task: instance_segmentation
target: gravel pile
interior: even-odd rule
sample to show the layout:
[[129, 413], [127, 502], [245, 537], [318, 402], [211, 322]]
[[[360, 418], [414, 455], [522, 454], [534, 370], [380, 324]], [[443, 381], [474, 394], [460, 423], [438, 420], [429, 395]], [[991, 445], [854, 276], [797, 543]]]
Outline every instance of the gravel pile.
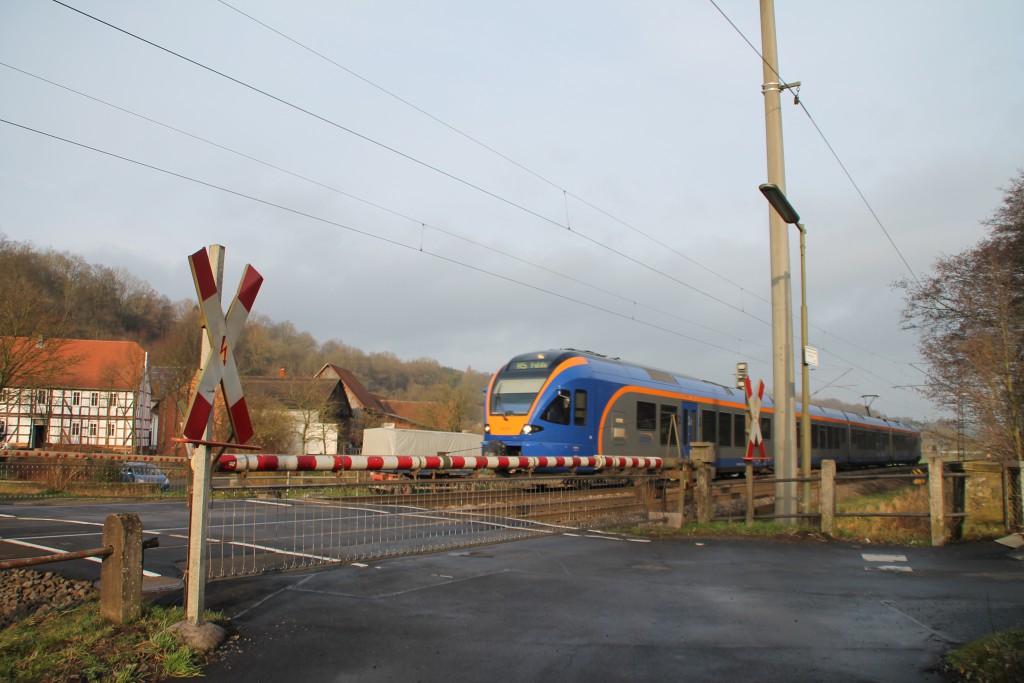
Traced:
[[52, 572], [43, 573], [30, 570], [13, 569], [0, 571], [0, 629], [33, 614], [41, 614], [99, 597], [98, 590], [89, 582], [70, 580]]

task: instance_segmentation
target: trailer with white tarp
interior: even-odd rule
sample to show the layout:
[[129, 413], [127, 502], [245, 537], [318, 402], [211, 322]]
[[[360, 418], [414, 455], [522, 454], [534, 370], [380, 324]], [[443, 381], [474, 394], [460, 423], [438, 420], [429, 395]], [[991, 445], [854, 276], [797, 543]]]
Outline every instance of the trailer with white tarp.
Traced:
[[483, 437], [479, 434], [384, 428], [364, 429], [361, 455], [390, 456], [400, 455], [409, 456], [421, 456], [454, 455], [467, 456], [480, 454]]

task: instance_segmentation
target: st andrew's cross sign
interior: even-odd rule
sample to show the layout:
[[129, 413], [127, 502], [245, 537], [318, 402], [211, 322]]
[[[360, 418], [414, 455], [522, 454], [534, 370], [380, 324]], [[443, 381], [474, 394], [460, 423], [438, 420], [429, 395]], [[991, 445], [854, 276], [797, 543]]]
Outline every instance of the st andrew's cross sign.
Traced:
[[759, 459], [767, 459], [760, 426], [760, 411], [765, 387], [763, 381], [759, 381], [758, 392], [754, 394], [751, 381], [748, 376], [745, 380], [745, 387], [747, 410], [749, 417], [750, 426], [748, 443], [744, 460], [753, 460], [755, 448], [759, 449]]
[[189, 256], [189, 260], [203, 316], [203, 323], [210, 346], [196, 390], [191, 399], [184, 428], [184, 438], [189, 441], [198, 442], [202, 440], [212, 411], [218, 386], [222, 387], [232, 428], [239, 444], [244, 444], [253, 436], [253, 429], [237, 370], [233, 349], [264, 279], [250, 264], [245, 266], [240, 285], [226, 315], [222, 313], [221, 297], [208, 251], [204, 248]]

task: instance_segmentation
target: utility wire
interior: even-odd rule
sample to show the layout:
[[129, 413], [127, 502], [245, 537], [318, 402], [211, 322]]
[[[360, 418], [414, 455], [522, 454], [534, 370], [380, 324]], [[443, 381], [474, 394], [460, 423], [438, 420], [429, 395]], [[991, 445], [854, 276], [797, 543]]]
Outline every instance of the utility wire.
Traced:
[[[769, 300], [748, 290], [721, 273], [705, 265], [576, 194], [564, 188], [554, 181], [510, 157], [479, 139], [443, 120], [419, 106], [334, 60], [309, 46], [223, 0], [216, 0], [221, 4], [304, 50], [333, 65], [377, 90], [411, 108], [451, 131], [497, 156], [562, 193], [564, 197], [570, 196], [659, 246], [677, 255], [709, 273], [734, 286], [742, 292], [746, 292], [766, 303], [770, 304]], [[565, 227], [569, 227], [567, 218]]]
[[759, 348], [770, 350], [767, 346], [752, 343], [734, 335], [686, 318], [660, 308], [639, 302], [634, 299], [507, 252], [457, 233], [425, 222], [382, 205], [352, 194], [330, 185], [266, 161], [171, 125], [16, 67], [1, 61], [1, 66], [100, 104], [182, 135], [309, 183], [413, 223], [459, 240], [583, 286], [662, 315]]
[[[796, 102], [807, 117], [847, 178], [908, 271], [920, 287], [922, 284], [902, 252], [898, 247], [887, 229], [831, 143], [812, 116], [801, 98], [797, 97]], [[783, 89], [791, 87], [784, 80], [775, 68], [767, 62], [760, 51], [746, 36], [714, 0], [708, 0], [737, 33], [757, 55], [760, 60], [774, 73]]]
[[374, 145], [522, 211], [554, 226], [565, 229], [599, 247], [626, 259], [635, 264], [715, 301], [757, 321], [766, 326], [771, 326], [770, 322], [756, 316], [742, 308], [690, 284], [580, 232], [571, 230], [566, 226], [523, 205], [501, 196], [471, 182], [340, 124], [291, 102], [190, 58], [58, 0], [51, 0], [57, 4], [101, 24], [239, 85]]
[[[403, 152], [355, 131], [293, 103], [272, 94], [245, 82], [210, 67], [167, 48], [112, 24], [81, 10], [71, 6], [59, 0], [53, 0], [56, 4], [60, 5], [85, 17], [93, 20], [115, 30], [158, 49], [210, 72], [221, 77], [231, 81], [243, 87], [265, 96], [284, 105], [306, 114], [321, 121], [350, 134], [369, 143], [377, 146], [412, 162], [434, 171], [448, 178], [465, 185], [497, 200], [519, 209], [542, 220], [543, 221], [564, 229], [569, 229], [569, 226], [563, 225], [557, 221], [543, 215], [515, 202], [483, 188], [455, 175], [437, 167], [427, 163]], [[687, 283], [659, 270], [628, 255], [618, 251], [576, 230], [571, 231], [594, 244], [620, 256], [642, 267], [652, 271], [677, 283], [709, 298], [717, 302], [752, 318], [766, 325], [770, 325], [770, 322], [764, 320], [732, 304]], [[572, 196], [578, 200], [605, 214], [607, 216], [617, 221], [653, 241], [660, 244], [665, 247], [671, 249], [670, 247], [661, 243], [618, 218], [603, 210], [578, 196], [574, 194]], [[483, 145], [486, 148], [496, 153], [500, 156], [510, 161], [510, 162], [554, 186], [559, 187], [550, 181], [503, 155], [491, 149], [490, 147]], [[276, 206], [284, 210], [293, 211], [295, 210], [268, 202], [224, 188], [219, 188], [219, 186], [210, 185], [210, 186], [245, 197], [268, 204], [272, 206]], [[686, 256], [674, 250], [672, 251], [702, 267], [716, 275], [728, 281], [728, 279], [700, 264]], [[729, 350], [707, 342], [678, 333], [674, 333], [687, 338], [711, 346], [720, 350]], [[519, 283], [528, 287], [547, 292], [548, 290], [524, 283]], [[298, 211], [294, 211], [301, 215], [305, 215], [316, 220], [324, 220]], [[606, 310], [591, 304], [581, 302], [585, 305], [602, 310]], [[639, 320], [636, 321], [660, 329], [665, 329]], [[459, 133], [465, 135], [453, 127], [443, 124]], [[481, 145], [483, 144], [469, 136], [465, 136]], [[339, 226], [354, 230], [363, 234], [370, 234], [343, 226]], [[744, 291], [743, 288], [730, 281], [730, 283]], [[445, 257], [438, 255], [434, 255], [445, 260], [450, 260]], [[467, 264], [460, 264], [467, 267], [475, 269]], [[150, 167], [156, 170], [163, 170], [156, 167]], [[574, 301], [576, 300], [567, 297], [562, 297]], [[206, 184], [201, 181], [196, 180], [195, 182]], [[432, 116], [428, 114], [432, 119], [439, 120]], [[73, 144], [79, 144], [72, 141], [67, 141]], [[164, 171], [175, 175], [179, 175], [168, 171]], [[731, 19], [730, 21], [726, 15], [726, 19], [732, 24]], [[609, 311], [616, 315], [622, 315], [614, 312]], [[107, 153], [100, 150], [94, 150], [103, 153]], [[185, 176], [178, 176], [191, 180]], [[128, 161], [134, 161], [126, 158], [124, 159]], [[740, 34], [746, 40], [741, 31]], [[567, 194], [573, 194], [568, 192], [563, 190]], [[460, 263], [456, 261], [451, 261], [454, 263]], [[15, 126], [20, 124], [11, 124]], [[881, 226], [883, 230], [884, 232], [884, 226]], [[353, 74], [361, 78], [363, 77]], [[419, 111], [423, 111], [415, 107]], [[379, 87], [374, 84], [374, 87]], [[135, 163], [142, 163], [140, 162], [132, 162]], [[629, 319], [636, 319], [634, 317]], [[510, 281], [519, 282], [514, 280]], [[338, 65], [341, 68], [345, 68]], [[41, 134], [48, 135], [46, 133]], [[711, 0], [713, 5], [713, 0]]]
[[[450, 124], [399, 95], [255, 17], [222, 0], [216, 0], [221, 4], [295, 45], [360, 80], [368, 85], [420, 113], [439, 124], [488, 151], [561, 192], [564, 197], [571, 197], [625, 227], [739, 289], [741, 294], [746, 293], [765, 303], [771, 301], [745, 288], [727, 277], [634, 226], [584, 198], [564, 188], [552, 180], [499, 151], [477, 138]], [[888, 233], [832, 147], [820, 129], [817, 130], [873, 215], [888, 237]], [[715, 4], [716, 8], [759, 57], [763, 60], [757, 49], [722, 10]], [[874, 353], [850, 341], [810, 323], [815, 329], [845, 342], [851, 346], [867, 353]], [[818, 128], [807, 110], [801, 105], [813, 124]], [[902, 363], [893, 359], [885, 359], [898, 366]], [[567, 206], [566, 226], [561, 226], [570, 229]], [[904, 264], [913, 272], [904, 259]], [[891, 246], [896, 247], [890, 237]], [[897, 253], [903, 257], [897, 248]]]
[[[731, 353], [732, 350], [680, 332], [579, 299], [501, 274], [437, 253], [424, 250], [417, 245], [411, 245], [278, 203], [137, 160], [2, 118], [0, 122], [30, 132], [177, 178], [299, 216], [333, 226], [366, 237], [384, 242], [393, 246], [428, 255], [439, 260], [559, 298], [572, 303], [627, 320], [718, 350]], [[751, 358], [759, 362], [768, 364], [767, 359]]]

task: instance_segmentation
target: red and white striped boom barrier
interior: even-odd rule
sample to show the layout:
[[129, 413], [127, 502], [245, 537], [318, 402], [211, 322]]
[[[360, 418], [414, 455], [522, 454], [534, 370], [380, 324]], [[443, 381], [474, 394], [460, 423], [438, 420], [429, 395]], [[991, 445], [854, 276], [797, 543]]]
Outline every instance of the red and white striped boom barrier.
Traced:
[[575, 456], [412, 456], [273, 455], [221, 455], [216, 470], [224, 472], [271, 471], [327, 471], [452, 470], [532, 470], [540, 468], [590, 468], [602, 470], [623, 469], [649, 470], [662, 468], [664, 459], [655, 457], [600, 456], [585, 457]]

